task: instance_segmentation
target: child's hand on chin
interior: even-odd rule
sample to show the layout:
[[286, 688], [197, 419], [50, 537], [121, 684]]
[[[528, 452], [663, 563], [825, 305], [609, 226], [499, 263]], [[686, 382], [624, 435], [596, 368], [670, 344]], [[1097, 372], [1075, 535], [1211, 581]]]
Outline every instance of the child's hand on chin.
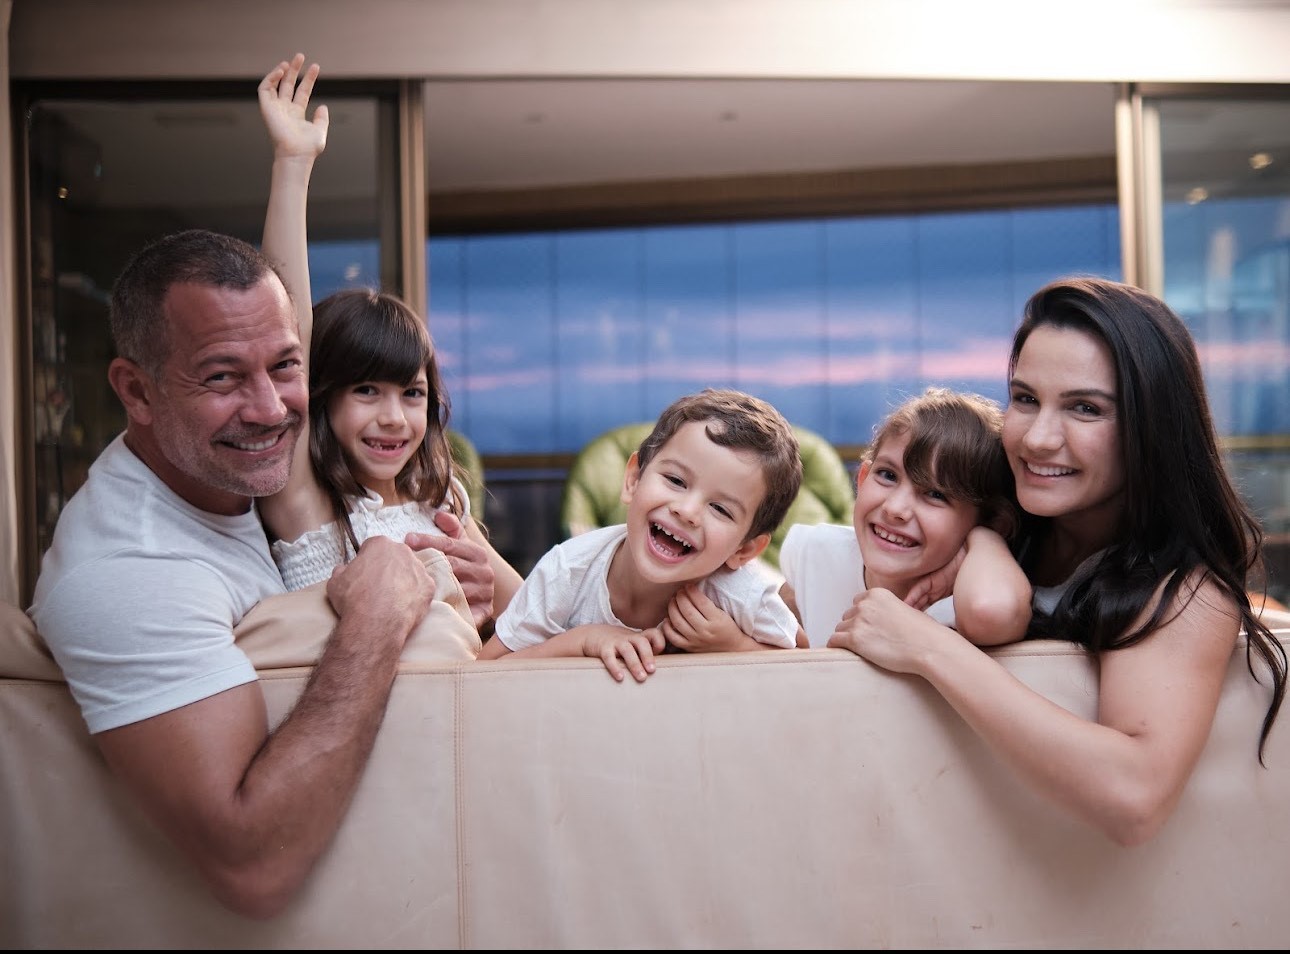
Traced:
[[744, 635], [731, 616], [724, 611], [695, 584], [688, 584], [677, 592], [669, 604], [667, 617], [660, 627], [668, 645], [682, 652], [710, 652], [733, 651], [741, 648]]
[[957, 575], [967, 555], [966, 543], [947, 564], [916, 580], [903, 601], [918, 610], [923, 611], [940, 600], [952, 595]]

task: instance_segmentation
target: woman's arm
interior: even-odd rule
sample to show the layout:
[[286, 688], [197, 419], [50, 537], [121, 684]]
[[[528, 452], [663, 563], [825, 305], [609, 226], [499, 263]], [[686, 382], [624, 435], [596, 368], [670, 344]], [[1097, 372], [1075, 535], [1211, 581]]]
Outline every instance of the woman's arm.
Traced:
[[[282, 61], [263, 78], [258, 88], [260, 111], [274, 149], [270, 191], [261, 249], [277, 266], [297, 311], [302, 349], [308, 356], [312, 329], [312, 304], [308, 265], [306, 210], [309, 183], [315, 160], [325, 148], [329, 121], [327, 106], [318, 106], [311, 121], [306, 112], [320, 66], [312, 64], [302, 73], [304, 54], [296, 54], [290, 62]], [[309, 460], [308, 430], [296, 444], [288, 485], [277, 494], [260, 500], [258, 510], [272, 536], [292, 541], [305, 532], [322, 526], [332, 520], [332, 510], [312, 471]]]
[[970, 531], [965, 542], [965, 555], [954, 582], [953, 593], [956, 630], [978, 646], [998, 645], [1023, 639], [1031, 617], [1032, 587], [1001, 535], [987, 526], [977, 526]]
[[1135, 646], [1101, 653], [1098, 721], [1084, 720], [1035, 692], [970, 642], [881, 589], [861, 593], [829, 641], [830, 646], [849, 649], [885, 669], [924, 677], [995, 752], [1031, 787], [1121, 845], [1137, 845], [1153, 838], [1172, 813], [1207, 741], [1240, 622], [1233, 604], [1213, 583], [1204, 582], [1189, 603], [1185, 598], [1195, 582], [1183, 586], [1178, 605], [1164, 614], [1171, 621]]

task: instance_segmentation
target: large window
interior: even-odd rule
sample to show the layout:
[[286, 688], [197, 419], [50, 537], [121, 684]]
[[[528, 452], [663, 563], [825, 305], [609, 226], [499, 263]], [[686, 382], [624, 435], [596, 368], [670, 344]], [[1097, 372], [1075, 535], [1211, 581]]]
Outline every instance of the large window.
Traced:
[[1185, 317], [1204, 345], [1205, 373], [1219, 430], [1227, 435], [1254, 436], [1285, 435], [1290, 423], [1290, 101], [1232, 101], [1188, 97], [1155, 101], [1159, 127], [1162, 189], [1163, 289], [1166, 300]]
[[868, 443], [874, 423], [904, 397], [934, 383], [978, 391], [1002, 402], [1010, 337], [1026, 297], [1051, 278], [1077, 272], [1120, 278], [1119, 217], [1113, 204], [996, 211], [539, 233], [434, 239], [429, 244], [430, 323], [454, 406], [454, 421], [486, 455], [574, 453], [594, 436], [619, 424], [652, 419], [675, 397], [709, 386], [735, 386], [770, 400], [790, 419], [847, 448]]
[[1218, 430], [1229, 438], [1229, 466], [1263, 523], [1271, 593], [1290, 603], [1290, 100], [1283, 89], [1214, 92], [1164, 91], [1144, 97], [1145, 143], [1148, 159], [1158, 161], [1160, 172], [1158, 282], [1167, 301], [1184, 316], [1198, 339]]
[[452, 425], [470, 437], [488, 461], [489, 523], [498, 550], [523, 573], [559, 538], [558, 509], [564, 474], [560, 464], [598, 434], [624, 423], [651, 420], [676, 397], [709, 386], [736, 386], [773, 402], [792, 422], [824, 435], [854, 461], [876, 422], [904, 397], [934, 383], [969, 389], [1003, 401], [1010, 337], [1026, 297], [1050, 278], [1074, 272], [1120, 277], [1118, 211], [1112, 204], [991, 211], [565, 231], [432, 239], [429, 243], [429, 323], [453, 406]]

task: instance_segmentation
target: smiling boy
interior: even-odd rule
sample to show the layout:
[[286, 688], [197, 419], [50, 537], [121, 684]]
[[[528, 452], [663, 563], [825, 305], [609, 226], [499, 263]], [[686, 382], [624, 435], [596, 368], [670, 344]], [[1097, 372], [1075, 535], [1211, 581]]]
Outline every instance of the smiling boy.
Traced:
[[588, 656], [601, 658], [611, 675], [620, 682], [628, 671], [641, 682], [654, 670], [653, 656], [670, 648], [691, 651], [731, 651], [796, 646], [799, 626], [791, 610], [779, 596], [777, 580], [754, 564], [801, 487], [801, 465], [797, 441], [786, 419], [768, 403], [739, 391], [708, 389], [672, 403], [628, 462], [620, 498], [629, 507], [625, 523], [581, 534], [552, 548], [539, 562], [497, 622], [495, 636], [486, 643], [479, 659], [495, 659], [514, 651], [533, 656]]

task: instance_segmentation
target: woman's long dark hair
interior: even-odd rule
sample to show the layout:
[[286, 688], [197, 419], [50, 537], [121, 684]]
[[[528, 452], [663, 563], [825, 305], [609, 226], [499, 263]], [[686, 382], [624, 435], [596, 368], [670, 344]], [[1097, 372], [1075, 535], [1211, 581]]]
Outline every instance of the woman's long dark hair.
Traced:
[[[1287, 662], [1285, 649], [1253, 611], [1247, 587], [1252, 574], [1261, 569], [1263, 529], [1230, 480], [1221, 455], [1194, 340], [1183, 321], [1159, 299], [1133, 286], [1094, 278], [1066, 278], [1047, 285], [1030, 297], [1014, 338], [1009, 365], [1009, 380], [1030, 333], [1043, 325], [1085, 332], [1106, 343], [1114, 362], [1119, 401], [1119, 442], [1125, 480], [1125, 500], [1113, 541], [1091, 572], [1072, 584], [1049, 616], [1037, 613], [1030, 634], [1070, 639], [1096, 652], [1132, 646], [1172, 619], [1176, 599], [1189, 604], [1198, 590], [1179, 592], [1208, 578], [1237, 605], [1246, 639], [1247, 664], [1253, 674], [1255, 652], [1271, 671], [1274, 692], [1260, 732], [1259, 758], [1286, 691]], [[1023, 514], [1022, 545], [1032, 544], [1050, 527], [1050, 519]], [[1133, 622], [1151, 601], [1164, 580], [1162, 595], [1147, 621], [1135, 628]]]
[[401, 496], [436, 506], [449, 495], [452, 512], [462, 514], [465, 505], [451, 483], [453, 464], [446, 432], [451, 406], [440, 377], [432, 343], [425, 325], [410, 307], [397, 296], [356, 287], [335, 292], [315, 305], [309, 372], [310, 455], [315, 474], [329, 496], [338, 523], [354, 552], [359, 546], [348, 515], [355, 499], [368, 493], [351, 471], [331, 428], [328, 413], [329, 400], [337, 393], [362, 382], [394, 382], [409, 385], [423, 369], [427, 378], [427, 427], [421, 444], [396, 477], [396, 486]]

